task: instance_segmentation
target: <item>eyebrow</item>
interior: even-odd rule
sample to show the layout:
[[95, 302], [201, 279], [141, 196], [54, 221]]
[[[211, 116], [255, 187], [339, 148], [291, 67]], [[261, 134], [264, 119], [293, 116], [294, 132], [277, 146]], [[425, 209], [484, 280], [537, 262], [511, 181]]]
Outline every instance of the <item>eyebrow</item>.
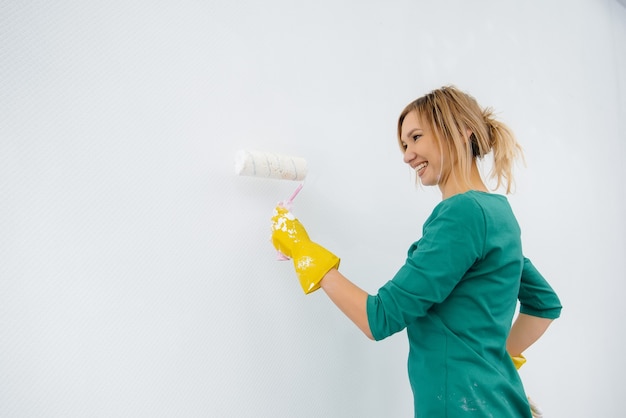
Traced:
[[415, 128], [411, 130], [405, 135], [403, 136], [406, 138], [410, 138], [415, 132], [420, 131], [424, 132], [423, 131], [421, 128]]

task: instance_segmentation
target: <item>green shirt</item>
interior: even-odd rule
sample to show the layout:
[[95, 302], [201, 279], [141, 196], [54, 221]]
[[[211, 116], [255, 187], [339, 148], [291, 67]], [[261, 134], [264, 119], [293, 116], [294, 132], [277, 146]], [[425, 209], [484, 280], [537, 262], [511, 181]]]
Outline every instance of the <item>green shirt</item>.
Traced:
[[406, 328], [410, 346], [408, 365], [409, 377], [414, 396], [415, 416], [421, 418], [442, 417], [531, 417], [530, 408], [519, 376], [506, 350], [506, 341], [519, 298], [521, 312], [547, 318], [558, 318], [561, 308], [558, 297], [543, 277], [523, 255], [519, 226], [505, 196], [473, 191], [449, 197], [438, 204], [423, 226], [422, 238], [410, 247], [406, 262], [392, 279], [367, 300], [367, 312], [370, 329], [375, 339], [380, 340]]

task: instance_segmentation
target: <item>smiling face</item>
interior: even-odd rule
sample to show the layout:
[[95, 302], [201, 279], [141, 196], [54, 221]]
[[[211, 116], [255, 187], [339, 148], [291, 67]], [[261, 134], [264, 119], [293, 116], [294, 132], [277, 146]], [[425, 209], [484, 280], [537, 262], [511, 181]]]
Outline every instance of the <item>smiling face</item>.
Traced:
[[428, 186], [439, 185], [442, 180], [442, 176], [446, 169], [443, 157], [444, 153], [443, 146], [437, 138], [431, 126], [420, 117], [416, 110], [411, 110], [404, 118], [402, 123], [399, 141], [401, 146], [404, 151], [404, 162], [414, 169], [422, 184]]

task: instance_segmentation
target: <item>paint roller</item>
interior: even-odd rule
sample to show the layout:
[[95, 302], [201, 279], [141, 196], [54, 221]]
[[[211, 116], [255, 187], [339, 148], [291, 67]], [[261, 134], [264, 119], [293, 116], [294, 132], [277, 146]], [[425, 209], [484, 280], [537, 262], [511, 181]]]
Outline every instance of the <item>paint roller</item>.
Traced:
[[304, 180], [308, 172], [307, 163], [304, 158], [284, 155], [270, 152], [265, 152], [249, 150], [240, 150], [237, 154], [235, 162], [235, 168], [238, 175], [277, 179], [300, 181]]
[[[235, 171], [237, 175], [265, 178], [299, 181], [303, 181], [308, 173], [308, 168], [306, 160], [301, 157], [290, 156], [276, 153], [251, 150], [243, 150], [238, 151], [235, 160]], [[303, 187], [304, 183], [301, 183], [287, 200], [281, 201], [280, 204], [290, 210], [294, 199]], [[278, 251], [278, 260], [287, 260], [289, 259]]]

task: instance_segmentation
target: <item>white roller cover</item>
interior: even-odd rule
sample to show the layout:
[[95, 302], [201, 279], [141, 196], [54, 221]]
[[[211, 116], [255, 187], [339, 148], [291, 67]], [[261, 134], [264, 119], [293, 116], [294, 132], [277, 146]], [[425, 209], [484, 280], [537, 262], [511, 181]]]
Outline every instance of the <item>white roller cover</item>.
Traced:
[[270, 152], [265, 152], [249, 150], [242, 150], [237, 153], [235, 164], [235, 170], [238, 175], [289, 180], [301, 181], [307, 176], [307, 163], [304, 158], [284, 155]]

